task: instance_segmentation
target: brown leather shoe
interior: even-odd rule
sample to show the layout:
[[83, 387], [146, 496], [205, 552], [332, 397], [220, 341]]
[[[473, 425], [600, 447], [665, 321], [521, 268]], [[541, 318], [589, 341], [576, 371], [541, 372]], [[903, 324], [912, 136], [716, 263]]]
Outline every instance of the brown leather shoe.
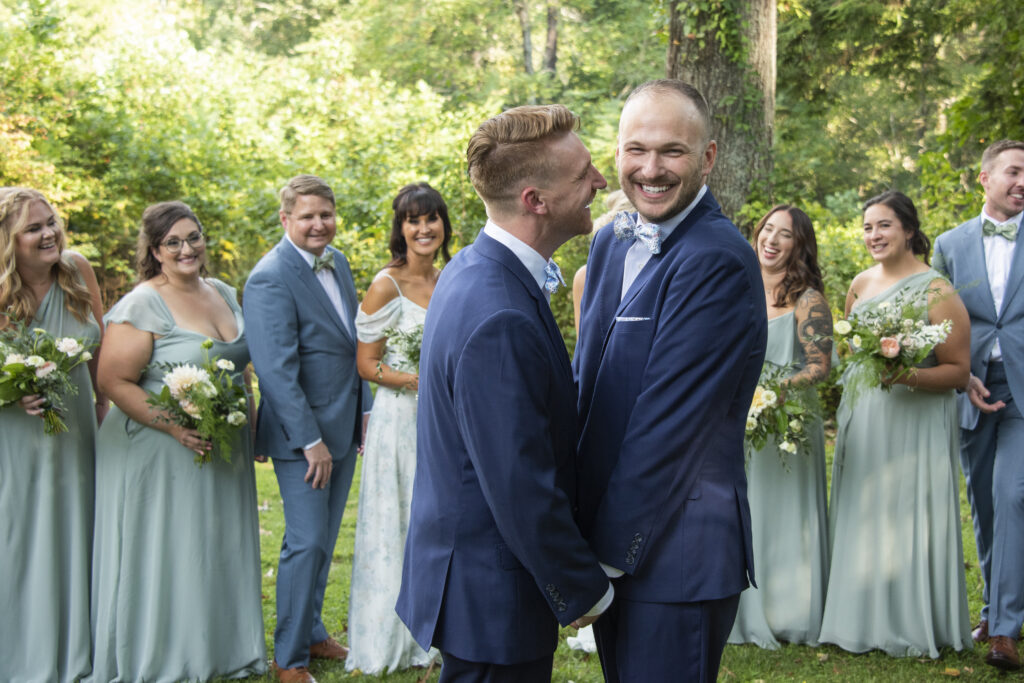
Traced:
[[336, 660], [340, 661], [346, 659], [348, 654], [348, 649], [340, 644], [329, 636], [327, 639], [310, 647], [310, 654], [311, 658]]
[[276, 679], [282, 683], [316, 683], [316, 681], [309, 671], [307, 667], [302, 666], [286, 669], [280, 668], [274, 659], [272, 666]]
[[1005, 670], [1016, 670], [1020, 669], [1020, 660], [1017, 652], [1015, 639], [1006, 636], [990, 636], [990, 649], [985, 658], [986, 663], [998, 668]]
[[975, 643], [984, 643], [989, 641], [988, 622], [986, 619], [981, 619], [977, 626], [972, 631], [972, 638]]

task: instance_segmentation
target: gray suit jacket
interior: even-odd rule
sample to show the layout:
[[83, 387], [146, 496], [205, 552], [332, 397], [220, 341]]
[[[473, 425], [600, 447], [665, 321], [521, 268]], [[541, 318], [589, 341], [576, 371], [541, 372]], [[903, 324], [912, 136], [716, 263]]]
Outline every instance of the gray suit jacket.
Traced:
[[[1024, 281], [1024, 249], [1019, 243], [1015, 249], [1001, 310], [996, 311], [987, 274], [981, 228], [981, 220], [979, 215], [937, 238], [934, 253], [934, 267], [947, 276], [958, 291], [969, 313], [971, 326], [971, 373], [984, 381], [992, 348], [997, 338], [1000, 345], [1010, 390], [1017, 402], [1024, 401], [1024, 290], [1021, 286]], [[958, 394], [960, 426], [965, 429], [974, 429], [980, 412], [969, 401], [965, 391]]]
[[326, 247], [334, 256], [334, 273], [346, 307], [353, 319], [342, 322], [316, 276], [291, 243], [283, 238], [253, 269], [245, 286], [243, 300], [248, 345], [259, 383], [261, 397], [257, 422], [255, 453], [283, 459], [302, 459], [304, 446], [322, 438], [335, 460], [354, 453], [361, 436], [361, 414], [370, 404], [369, 390], [356, 372], [354, 318], [358, 304], [350, 268], [343, 254], [332, 247]]

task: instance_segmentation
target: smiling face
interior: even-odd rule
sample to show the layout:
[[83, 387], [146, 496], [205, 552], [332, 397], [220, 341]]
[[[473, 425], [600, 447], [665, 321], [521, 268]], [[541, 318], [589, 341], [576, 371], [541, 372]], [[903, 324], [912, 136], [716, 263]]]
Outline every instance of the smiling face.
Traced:
[[795, 247], [795, 239], [792, 219], [788, 211], [780, 210], [770, 215], [759, 232], [756, 239], [757, 253], [761, 268], [766, 271], [779, 271], [787, 268]]
[[408, 254], [416, 254], [433, 259], [442, 244], [444, 235], [444, 225], [440, 216], [436, 213], [422, 215], [408, 216], [402, 221], [402, 235], [405, 240]]
[[985, 212], [997, 221], [1004, 222], [1024, 210], [1024, 150], [1012, 148], [1002, 152], [989, 164], [989, 168], [983, 168], [979, 175], [979, 180], [985, 190]]
[[680, 212], [693, 201], [714, 165], [716, 144], [708, 139], [708, 131], [697, 107], [683, 93], [651, 91], [637, 96], [627, 102], [621, 115], [616, 156], [620, 186], [643, 218], [652, 222], [659, 222]]
[[[169, 276], [192, 277], [198, 277], [205, 263], [205, 242], [201, 239], [202, 235], [200, 228], [195, 221], [188, 218], [182, 218], [175, 222], [164, 236], [159, 245], [153, 248], [153, 256], [160, 264], [162, 273]], [[165, 245], [169, 244], [180, 246], [180, 251], [172, 254], [172, 249]], [[197, 243], [193, 246], [189, 241]], [[197, 234], [200, 239], [196, 239]]]
[[547, 180], [537, 182], [545, 186], [537, 191], [549, 205], [549, 218], [552, 225], [568, 237], [588, 234], [593, 228], [590, 207], [598, 190], [605, 188], [607, 183], [603, 176], [593, 165], [589, 151], [575, 133], [569, 133], [549, 142], [546, 151], [554, 161]]
[[335, 237], [336, 231], [336, 217], [334, 205], [327, 198], [311, 194], [300, 194], [296, 199], [290, 213], [280, 212], [280, 217], [286, 233], [294, 245], [319, 257]]
[[895, 258], [902, 258], [905, 252], [911, 251], [909, 241], [912, 233], [905, 228], [893, 209], [881, 202], [870, 206], [865, 210], [863, 220], [863, 238], [866, 246], [873, 259], [879, 262]]
[[46, 202], [36, 199], [31, 202], [28, 209], [25, 226], [15, 235], [15, 258], [18, 265], [24, 268], [46, 268], [58, 263], [63, 246], [63, 234], [54, 211]]

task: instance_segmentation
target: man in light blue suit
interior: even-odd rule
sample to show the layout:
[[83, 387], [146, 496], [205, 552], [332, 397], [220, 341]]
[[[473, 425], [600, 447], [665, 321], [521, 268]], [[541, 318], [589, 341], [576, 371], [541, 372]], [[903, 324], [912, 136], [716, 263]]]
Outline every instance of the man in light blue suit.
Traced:
[[606, 681], [715, 681], [723, 649], [736, 614], [740, 594], [754, 577], [743, 448], [746, 418], [765, 355], [767, 324], [762, 279], [754, 252], [721, 210], [704, 183], [717, 157], [707, 102], [697, 89], [681, 81], [663, 80], [642, 84], [628, 97], [621, 116], [616, 154], [620, 185], [640, 214], [619, 214], [612, 229], [598, 230], [590, 250], [575, 360], [580, 397], [579, 496], [581, 529], [613, 580], [617, 600], [595, 625], [595, 635]]
[[969, 312], [971, 325], [971, 375], [967, 391], [958, 396], [961, 432], [961, 464], [966, 478], [979, 557], [984, 581], [984, 606], [973, 638], [978, 642], [990, 641], [987, 663], [1009, 671], [1021, 668], [1016, 645], [1024, 619], [1024, 422], [1019, 401], [1024, 399], [1024, 249], [1017, 247], [1024, 200], [1024, 141], [1002, 140], [991, 145], [983, 153], [979, 180], [985, 191], [985, 202], [981, 214], [936, 239], [934, 265], [951, 279]]
[[461, 250], [442, 272], [427, 312], [421, 358], [417, 431], [417, 462], [398, 613], [421, 647], [437, 646], [444, 655], [440, 683], [550, 683], [558, 625], [590, 623], [613, 600], [611, 585], [575, 523], [575, 390], [567, 352], [547, 299], [560, 279], [550, 255], [567, 239], [590, 232], [590, 202], [605, 182], [574, 130], [578, 119], [562, 105], [516, 107], [483, 123], [471, 139], [467, 152], [470, 179], [486, 206], [489, 220], [473, 244]]
[[330, 564], [352, 478], [362, 431], [362, 415], [369, 405], [369, 393], [356, 372], [354, 318], [358, 304], [349, 265], [343, 254], [329, 245], [336, 233], [335, 202], [331, 188], [320, 178], [302, 174], [290, 180], [281, 191], [280, 217], [286, 236], [257, 263], [245, 286], [243, 304], [248, 342], [261, 393], [256, 435], [256, 454], [272, 456], [284, 508], [286, 527], [282, 544], [277, 579], [277, 624], [274, 637], [274, 671], [283, 683], [315, 683], [308, 670], [309, 657], [342, 660], [348, 651], [329, 636], [320, 616]]

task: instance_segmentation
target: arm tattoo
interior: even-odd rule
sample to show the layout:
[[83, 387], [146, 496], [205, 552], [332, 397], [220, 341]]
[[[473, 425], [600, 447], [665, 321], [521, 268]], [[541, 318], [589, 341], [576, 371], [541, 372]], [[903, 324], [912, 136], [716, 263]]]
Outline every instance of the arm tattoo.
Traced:
[[830, 368], [832, 345], [832, 317], [827, 303], [822, 294], [814, 290], [808, 289], [798, 299], [795, 312], [798, 328], [798, 338], [804, 351], [805, 361], [804, 368], [792, 377], [792, 384], [802, 386], [816, 384], [826, 378]]

